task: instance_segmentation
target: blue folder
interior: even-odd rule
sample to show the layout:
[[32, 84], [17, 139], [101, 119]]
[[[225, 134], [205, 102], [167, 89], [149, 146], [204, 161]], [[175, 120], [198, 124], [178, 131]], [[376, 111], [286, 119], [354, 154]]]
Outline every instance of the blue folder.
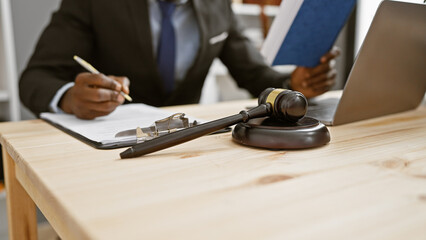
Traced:
[[290, 64], [300, 66], [312, 67], [318, 65], [320, 58], [331, 49], [340, 31], [348, 18], [354, 7], [356, 0], [305, 0], [302, 4], [283, 42], [272, 64], [273, 65], [283, 65]]

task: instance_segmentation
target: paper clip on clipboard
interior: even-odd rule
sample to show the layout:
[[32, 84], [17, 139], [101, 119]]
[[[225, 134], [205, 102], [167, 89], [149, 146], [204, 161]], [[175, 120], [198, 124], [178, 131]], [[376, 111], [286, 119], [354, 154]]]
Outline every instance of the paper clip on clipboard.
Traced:
[[[136, 129], [132, 129], [126, 130], [119, 132], [115, 135], [116, 138], [131, 137], [136, 137], [136, 143], [140, 143], [164, 135], [187, 128], [200, 124], [197, 121], [189, 122], [189, 119], [185, 117], [185, 113], [176, 113], [172, 115], [163, 119], [158, 120], [154, 122], [151, 126], [147, 127], [137, 127]], [[228, 127], [223, 129], [221, 129], [211, 134], [214, 134], [228, 132], [232, 129]]]
[[119, 132], [115, 135], [116, 138], [129, 137], [135, 136], [137, 143], [143, 142], [170, 133], [186, 128], [197, 125], [197, 121], [191, 122], [186, 118], [184, 113], [176, 113], [172, 115], [163, 119], [158, 120], [154, 122], [151, 126], [147, 127], [138, 127], [135, 129], [126, 130]]

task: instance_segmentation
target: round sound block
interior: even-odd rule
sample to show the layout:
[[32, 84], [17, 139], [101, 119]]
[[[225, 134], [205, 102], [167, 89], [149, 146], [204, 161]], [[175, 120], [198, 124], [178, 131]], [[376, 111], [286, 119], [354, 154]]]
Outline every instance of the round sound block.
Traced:
[[321, 146], [327, 144], [330, 140], [330, 135], [328, 130], [324, 124], [313, 118], [305, 117], [295, 123], [291, 123], [282, 121], [267, 117], [263, 118], [252, 119], [245, 123], [240, 123], [235, 126], [232, 134], [233, 140], [241, 144], [256, 147], [272, 149], [301, 149]]

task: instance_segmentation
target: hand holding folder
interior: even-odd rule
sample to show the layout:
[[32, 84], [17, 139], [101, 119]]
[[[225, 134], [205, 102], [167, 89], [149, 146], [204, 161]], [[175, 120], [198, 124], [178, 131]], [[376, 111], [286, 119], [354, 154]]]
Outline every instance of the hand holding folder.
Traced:
[[128, 98], [130, 80], [126, 77], [111, 76], [113, 75], [106, 76], [100, 73], [92, 66], [83, 60], [84, 64], [76, 59], [80, 58], [76, 56], [75, 60], [92, 73], [82, 73], [78, 74], [75, 80], [75, 85], [65, 93], [59, 105], [67, 113], [73, 114], [82, 119], [93, 119], [97, 117], [108, 115], [124, 102], [126, 95]]
[[340, 52], [332, 47], [336, 39], [338, 34], [348, 18], [355, 4], [356, 0], [287, 0], [282, 2], [281, 5], [263, 45], [261, 51], [268, 63], [272, 65], [294, 65], [298, 66], [293, 72], [291, 78], [291, 88], [302, 93], [308, 98], [317, 96], [331, 89], [334, 84], [336, 75], [335, 62], [334, 58], [338, 56]]
[[334, 47], [331, 51], [327, 53], [320, 58], [320, 63], [316, 66], [311, 68], [307, 67], [297, 67], [293, 72], [291, 76], [291, 88], [296, 91], [302, 92], [307, 98], [315, 97], [328, 91], [332, 88], [335, 83], [335, 80], [337, 72], [335, 68], [336, 62], [335, 58], [341, 53], [338, 47]]

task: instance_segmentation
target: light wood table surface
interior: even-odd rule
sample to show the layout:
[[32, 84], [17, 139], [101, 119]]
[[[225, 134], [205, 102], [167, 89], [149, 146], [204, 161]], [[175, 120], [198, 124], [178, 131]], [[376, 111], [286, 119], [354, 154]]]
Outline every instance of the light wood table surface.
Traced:
[[[0, 124], [0, 131], [6, 171], [8, 209], [11, 239], [35, 239], [36, 235], [35, 202], [62, 239], [426, 239], [426, 107], [424, 103], [416, 110], [330, 128], [331, 142], [326, 146], [314, 149], [294, 151], [273, 151], [240, 146], [231, 140], [231, 133], [207, 136], [158, 152], [140, 158], [121, 160], [118, 154], [125, 149], [107, 150], [97, 150], [64, 133], [41, 120], [35, 120]], [[237, 113], [248, 105], [255, 105], [255, 101], [237, 101], [210, 105], [192, 105], [168, 108], [177, 112], [183, 112], [204, 119], [213, 119]]]

